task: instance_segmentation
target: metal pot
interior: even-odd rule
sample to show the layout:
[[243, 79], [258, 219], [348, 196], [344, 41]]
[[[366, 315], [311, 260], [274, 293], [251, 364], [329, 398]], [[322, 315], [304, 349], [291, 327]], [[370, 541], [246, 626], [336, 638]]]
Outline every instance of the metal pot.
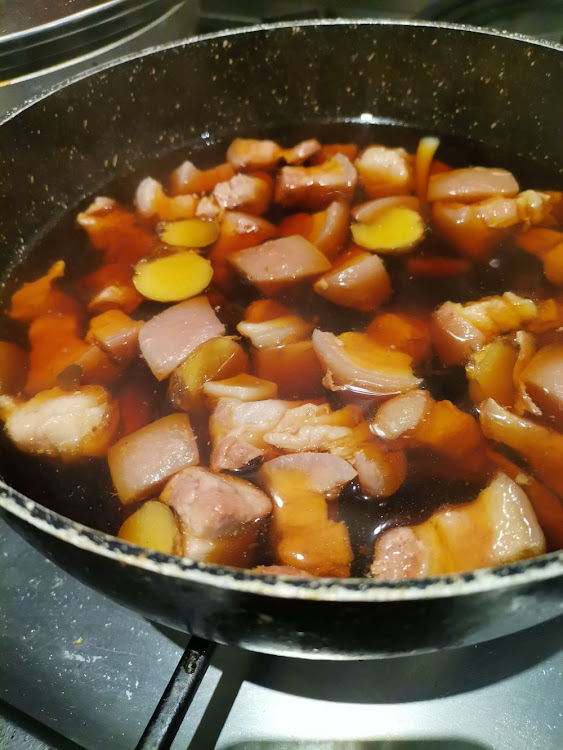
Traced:
[[[563, 71], [563, 48], [471, 28], [405, 23], [335, 22], [263, 27], [204, 37], [120, 62], [57, 89], [9, 119], [0, 127], [0, 261], [6, 279], [44, 227], [51, 225], [74, 204], [148, 157], [162, 157], [178, 146], [302, 124], [349, 120], [413, 125], [430, 133], [469, 138], [550, 167], [553, 173], [563, 174], [563, 141], [561, 134]], [[217, 641], [266, 652], [324, 658], [364, 658], [470, 644], [515, 631], [552, 618], [563, 611], [563, 552], [556, 552], [513, 565], [440, 578], [401, 582], [356, 579], [277, 579], [152, 553], [81, 525], [21, 495], [17, 488], [1, 485], [0, 503], [10, 524], [48, 556], [82, 580], [151, 619]], [[9, 481], [11, 463], [4, 457], [0, 470]]]

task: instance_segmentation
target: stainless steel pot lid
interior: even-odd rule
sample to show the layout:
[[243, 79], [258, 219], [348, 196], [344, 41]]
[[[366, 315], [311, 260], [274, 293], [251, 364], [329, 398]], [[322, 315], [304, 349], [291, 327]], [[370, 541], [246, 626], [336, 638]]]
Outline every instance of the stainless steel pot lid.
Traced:
[[133, 34], [165, 14], [172, 8], [181, 4], [181, 0], [48, 0], [26, 0], [6, 0], [0, 13], [0, 81], [28, 75], [38, 71], [96, 51]]

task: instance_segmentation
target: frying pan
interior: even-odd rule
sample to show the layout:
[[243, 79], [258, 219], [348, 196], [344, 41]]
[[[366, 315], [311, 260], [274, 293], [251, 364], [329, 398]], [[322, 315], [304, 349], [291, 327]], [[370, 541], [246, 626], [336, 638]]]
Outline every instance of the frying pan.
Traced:
[[[94, 195], [115, 176], [126, 174], [148, 157], [163, 157], [181, 146], [188, 148], [210, 140], [263, 133], [269, 129], [342, 121], [412, 125], [430, 134], [464, 137], [548, 167], [561, 183], [563, 171], [563, 56], [561, 47], [472, 28], [413, 23], [333, 21], [256, 27], [232, 33], [202, 37], [124, 60], [54, 90], [4, 122], [0, 129], [0, 262], [6, 279], [43, 231], [84, 198]], [[24, 496], [25, 482], [14, 478], [12, 454], [3, 450], [0, 471], [7, 484], [1, 486], [0, 503], [8, 522], [43, 553], [81, 580], [154, 621], [219, 642], [276, 654], [338, 659], [374, 657], [470, 644], [532, 626], [563, 612], [563, 551], [511, 565], [464, 574], [423, 580], [391, 582], [362, 579], [278, 579], [149, 552], [78, 523]], [[57, 508], [63, 507], [68, 488], [62, 489]]]

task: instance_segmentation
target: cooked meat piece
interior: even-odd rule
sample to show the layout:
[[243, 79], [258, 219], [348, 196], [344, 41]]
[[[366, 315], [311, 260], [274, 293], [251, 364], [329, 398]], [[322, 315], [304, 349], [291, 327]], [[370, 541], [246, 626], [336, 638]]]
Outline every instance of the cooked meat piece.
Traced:
[[129, 314], [143, 302], [143, 296], [137, 291], [132, 282], [133, 271], [130, 263], [113, 263], [104, 265], [82, 279], [80, 284], [88, 300], [87, 307], [90, 314], [99, 314], [111, 309], [120, 309]]
[[362, 493], [366, 496], [374, 498], [381, 498], [388, 497], [394, 494], [404, 482], [407, 472], [407, 461], [404, 452], [400, 449], [389, 450], [378, 440], [372, 438], [360, 442], [351, 462], [355, 467], [358, 473], [358, 480]]
[[236, 138], [229, 147], [227, 153], [227, 158], [229, 162], [235, 169], [247, 171], [262, 170], [273, 170], [282, 159], [289, 164], [300, 164], [308, 159], [320, 150], [320, 143], [315, 139], [309, 139], [296, 144], [293, 148], [283, 149], [273, 140], [263, 140]]
[[522, 221], [516, 199], [497, 196], [476, 203], [468, 204], [455, 202], [437, 201], [432, 206], [432, 217], [434, 228], [456, 251], [475, 259], [486, 259], [494, 247], [508, 235], [510, 229]]
[[518, 193], [519, 187], [513, 175], [505, 170], [480, 167], [470, 167], [442, 172], [438, 174], [430, 175], [427, 198], [429, 202], [440, 201], [458, 201], [466, 203], [470, 203], [501, 195], [509, 197], [514, 196]]
[[96, 344], [113, 359], [119, 362], [129, 362], [139, 354], [139, 332], [143, 326], [142, 322], [134, 320], [120, 310], [114, 309], [105, 312], [91, 319], [86, 341]]
[[84, 212], [78, 215], [77, 221], [80, 226], [85, 229], [92, 244], [95, 248], [104, 252], [107, 263], [133, 263], [150, 254], [156, 243], [156, 238], [150, 230], [140, 224], [137, 217], [110, 198], [98, 197]]
[[431, 337], [429, 327], [425, 321], [415, 316], [399, 313], [378, 313], [365, 331], [372, 340], [379, 344], [409, 355], [412, 359], [413, 366], [417, 366], [423, 361], [431, 359], [432, 355]]
[[473, 503], [441, 509], [421, 525], [394, 529], [385, 532], [376, 540], [373, 561], [370, 572], [372, 577], [387, 579], [403, 579], [455, 573], [518, 561], [545, 552], [545, 540], [532, 507], [523, 489], [505, 474], [499, 472]]
[[271, 170], [275, 168], [281, 159], [283, 154], [283, 150], [278, 144], [271, 140], [263, 140], [236, 138], [231, 144], [227, 151], [227, 158], [229, 162], [235, 169], [240, 170], [252, 171], [257, 170]]
[[504, 456], [494, 451], [488, 451], [488, 457], [495, 467], [506, 474], [519, 485], [523, 488], [534, 509], [541, 528], [545, 535], [549, 550], [558, 550], [563, 548], [563, 502], [559, 497], [527, 472], [523, 471], [521, 467], [511, 462]]
[[258, 246], [244, 249], [230, 255], [228, 259], [236, 268], [240, 274], [244, 276], [264, 294], [271, 294], [294, 284], [322, 273], [330, 268], [330, 264], [326, 257], [311, 243], [299, 235], [295, 235], [265, 242]]
[[288, 565], [270, 565], [268, 566], [262, 565], [254, 568], [253, 567], [251, 572], [263, 575], [288, 576], [307, 578], [312, 577], [310, 573]]
[[288, 409], [278, 423], [263, 436], [264, 442], [284, 452], [315, 451], [333, 452], [338, 455], [339, 450], [343, 450], [351, 456], [354, 450], [352, 429], [362, 420], [361, 410], [356, 407], [349, 406], [332, 413], [329, 404], [317, 404], [307, 403], [300, 406]]
[[[321, 494], [330, 500], [335, 499], [346, 484], [353, 480], [357, 473], [349, 463], [342, 458], [326, 453], [299, 452], [292, 454], [284, 455], [268, 461], [261, 468], [259, 474], [259, 483], [275, 498], [286, 490], [277, 480], [278, 473], [282, 473], [290, 478], [288, 489], [294, 488], [298, 494], [301, 491]], [[299, 483], [292, 481], [299, 479]]]
[[312, 210], [318, 210], [326, 207], [333, 201], [340, 199], [351, 200], [357, 183], [357, 175], [356, 170], [350, 161], [341, 154], [337, 154], [322, 164], [309, 167], [289, 166], [283, 167], [278, 174], [275, 191], [275, 201], [285, 206], [298, 206]]
[[296, 315], [286, 315], [261, 322], [251, 322], [243, 319], [237, 326], [238, 332], [250, 340], [253, 346], [258, 348], [267, 347], [277, 347], [302, 341], [308, 337], [313, 326], [302, 318]]
[[163, 380], [199, 345], [210, 339], [224, 334], [225, 330], [205, 296], [200, 296], [177, 304], [156, 315], [144, 325], [139, 334], [139, 342], [141, 353], [155, 376], [159, 380]]
[[199, 459], [197, 444], [187, 414], [173, 414], [157, 420], [118, 441], [108, 452], [108, 462], [113, 482], [121, 502], [125, 504], [152, 496], [159, 491], [163, 484], [176, 473], [187, 467], [198, 463]]
[[481, 427], [486, 437], [510, 447], [523, 457], [546, 484], [562, 497], [563, 495], [563, 474], [561, 470], [563, 463], [563, 435], [555, 431], [512, 413], [489, 398], [481, 407], [480, 414]]
[[424, 447], [454, 462], [457, 467], [470, 473], [481, 470], [486, 458], [485, 443], [478, 424], [472, 416], [457, 408], [451, 401], [445, 400], [436, 402], [424, 391], [415, 391], [392, 398], [381, 406], [371, 424], [371, 428], [375, 434], [385, 439], [400, 440], [407, 446]]
[[321, 144], [315, 139], [309, 139], [302, 141], [291, 148], [283, 149], [283, 157], [286, 162], [291, 165], [300, 164], [307, 160], [317, 153], [321, 148]]
[[414, 390], [385, 401], [379, 408], [371, 424], [371, 428], [376, 435], [385, 440], [396, 440], [417, 427], [431, 408], [433, 400], [427, 390]]
[[440, 306], [433, 316], [431, 326], [432, 342], [443, 364], [447, 366], [464, 362], [472, 353], [478, 350], [499, 334], [519, 329], [523, 324], [533, 320], [537, 315], [537, 308], [533, 301], [519, 296], [511, 292], [507, 292], [500, 296], [486, 297], [478, 301], [465, 304], [446, 302]]
[[403, 148], [390, 148], [378, 145], [366, 148], [355, 161], [361, 183], [370, 198], [409, 193], [414, 189], [414, 176], [411, 158]]
[[550, 345], [539, 350], [523, 370], [520, 376], [527, 392], [533, 401], [544, 413], [553, 418], [558, 426], [563, 427], [563, 345]]
[[366, 312], [374, 310], [391, 296], [391, 282], [383, 262], [378, 255], [352, 248], [339, 257], [330, 270], [321, 276], [314, 284], [314, 289], [319, 295], [336, 304]]
[[234, 175], [234, 168], [228, 163], [221, 164], [207, 170], [200, 170], [191, 162], [186, 159], [177, 169], [173, 171], [170, 177], [170, 191], [173, 196], [188, 194], [199, 194], [209, 192], [213, 190], [216, 184], [231, 179]]
[[46, 274], [31, 282], [24, 283], [12, 296], [9, 316], [16, 320], [28, 323], [41, 316], [52, 314], [66, 314], [79, 315], [80, 307], [76, 301], [60, 290], [56, 288], [56, 281], [63, 277], [65, 272], [65, 261], [59, 260], [50, 267]]
[[421, 381], [412, 374], [411, 356], [376, 345], [366, 334], [350, 332], [338, 337], [331, 333], [317, 330], [313, 332], [312, 340], [315, 351], [326, 373], [325, 384], [333, 390], [346, 388], [372, 394], [379, 397], [388, 396], [416, 388]]
[[103, 456], [118, 430], [119, 416], [116, 404], [106, 390], [100, 386], [85, 386], [69, 393], [57, 387], [42, 392], [22, 404], [16, 404], [6, 420], [5, 429], [8, 436], [21, 451], [70, 461], [84, 457]]
[[257, 215], [261, 215], [268, 209], [273, 193], [273, 184], [270, 177], [266, 175], [261, 176], [253, 175], [237, 174], [227, 181], [219, 183], [214, 188], [213, 195], [219, 206], [226, 210], [235, 210]]
[[209, 420], [209, 426], [212, 448], [209, 467], [214, 470], [238, 470], [257, 458], [270, 458], [277, 455], [277, 451], [263, 441], [264, 434], [276, 426], [289, 407], [288, 402], [273, 399], [251, 402], [243, 402], [237, 399], [220, 398]]
[[258, 475], [258, 481], [268, 492], [274, 501], [271, 535], [277, 564], [300, 568], [314, 575], [344, 577], [349, 575], [349, 567], [353, 556], [345, 523], [329, 520], [327, 499], [334, 500], [343, 486], [354, 477], [355, 472], [347, 462], [335, 456], [321, 453], [296, 453], [268, 461], [261, 469]]
[[140, 182], [135, 195], [135, 204], [139, 215], [148, 220], [159, 221], [172, 221], [191, 218], [195, 216], [198, 203], [198, 198], [194, 195], [179, 195], [175, 197], [169, 197], [165, 194], [161, 183], [152, 178], [148, 177]]
[[224, 213], [224, 209], [218, 203], [216, 199], [212, 196], [204, 196], [199, 200], [196, 212], [196, 217], [207, 220], [214, 220], [222, 217]]
[[175, 510], [181, 520], [185, 534], [207, 539], [213, 539], [240, 534], [246, 525], [254, 525], [265, 518], [271, 512], [272, 504], [269, 498], [250, 482], [229, 476], [217, 474], [205, 468], [193, 466], [180, 471], [167, 483], [161, 495], [160, 499]]

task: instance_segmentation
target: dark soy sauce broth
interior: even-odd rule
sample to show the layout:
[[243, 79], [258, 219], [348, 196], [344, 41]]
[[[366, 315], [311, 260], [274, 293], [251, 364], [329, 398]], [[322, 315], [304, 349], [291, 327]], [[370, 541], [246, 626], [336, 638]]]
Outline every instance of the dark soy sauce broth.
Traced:
[[[84, 461], [71, 465], [21, 454], [2, 433], [0, 437], [0, 474], [4, 480], [29, 497], [74, 520], [108, 533], [116, 533], [125, 517], [138, 508], [136, 504], [122, 508], [113, 489], [105, 458]], [[363, 497], [356, 483], [346, 487], [340, 495], [339, 518], [347, 524], [355, 556], [351, 575], [366, 575], [376, 535], [394, 525], [420, 523], [443, 505], [473, 500], [488, 480], [486, 476], [470, 481], [431, 476], [440, 459], [420, 454], [416, 463], [424, 465], [428, 479], [410, 475], [396, 494], [381, 501]], [[553, 290], [544, 279], [540, 262], [508, 242], [498, 248], [489, 264], [475, 264], [471, 273], [448, 279], [413, 278], [407, 275], [403, 258], [385, 258], [392, 282], [392, 301], [378, 311], [431, 310], [446, 300], [465, 302], [509, 290], [536, 300], [553, 295]], [[62, 217], [29, 251], [14, 276], [6, 280], [2, 293], [2, 310], [7, 309], [10, 294], [24, 281], [35, 279], [60, 257], [66, 261], [66, 273], [62, 288], [71, 292], [75, 280], [100, 266], [101, 254], [90, 247], [86, 234], [76, 225], [76, 214], [87, 207], [94, 196], [90, 196]], [[323, 143], [354, 142], [361, 148], [375, 142], [394, 147], [401, 146], [413, 154], [421, 136], [430, 134], [406, 127], [344, 122], [238, 134], [242, 137], [269, 137], [286, 147], [306, 138], [317, 138]], [[561, 190], [561, 175], [545, 166], [512, 157], [485, 145], [443, 136], [437, 158], [453, 167], [472, 166], [502, 167], [512, 171], [522, 188]], [[139, 180], [150, 175], [166, 184], [169, 173], [187, 157], [203, 170], [222, 162], [233, 135], [216, 143], [182, 148], [159, 160], [141, 164], [136, 171], [110, 183], [96, 192], [130, 206]], [[277, 299], [307, 319], [316, 319], [318, 327], [338, 334], [350, 330], [363, 330], [375, 313], [364, 314], [333, 305], [315, 294], [310, 285], [292, 290]], [[448, 399], [467, 411], [471, 411], [463, 368], [445, 369], [435, 362], [417, 369], [435, 400]], [[232, 335], [247, 303], [259, 297], [255, 289], [240, 281], [236, 294], [218, 313]], [[149, 378], [159, 395], [155, 419], [172, 411], [166, 397], [166, 383], [158, 384], [141, 361], [134, 368], [136, 377]], [[27, 346], [26, 328], [2, 315], [0, 322], [0, 338]], [[198, 438], [202, 466], [209, 460], [209, 444], [206, 419], [190, 415]], [[419, 255], [452, 255], [442, 240], [430, 233], [416, 251]], [[161, 309], [161, 305], [146, 302], [132, 316], [146, 320]], [[265, 533], [255, 565], [272, 563]], [[288, 213], [275, 205], [264, 217], [275, 223]], [[253, 481], [258, 466], [250, 466], [236, 475]], [[327, 399], [335, 409], [343, 405], [337, 394], [327, 393]], [[354, 204], [366, 199], [359, 189]], [[133, 375], [130, 367], [125, 377]]]

